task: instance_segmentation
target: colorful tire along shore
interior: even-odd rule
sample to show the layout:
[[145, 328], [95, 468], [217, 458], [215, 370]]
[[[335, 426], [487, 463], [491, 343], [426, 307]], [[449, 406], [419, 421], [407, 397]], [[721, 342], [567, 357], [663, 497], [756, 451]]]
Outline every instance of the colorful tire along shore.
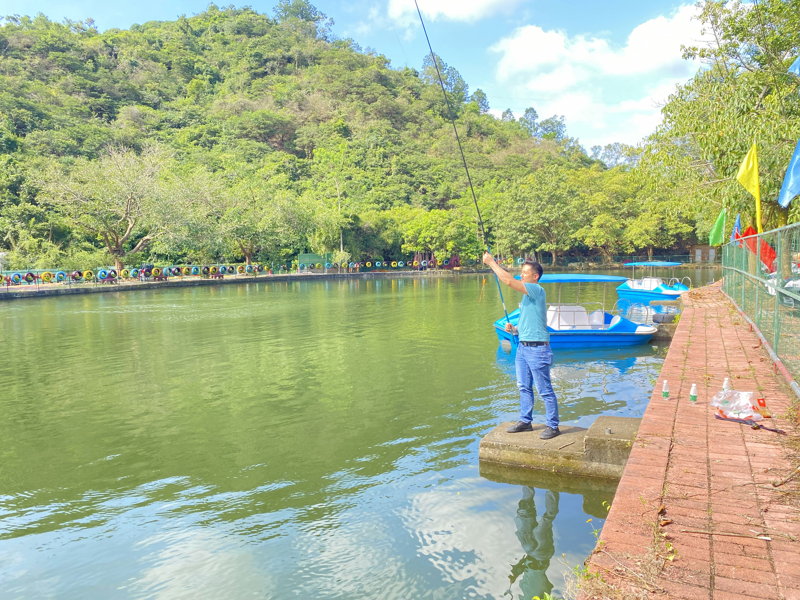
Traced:
[[[221, 278], [227, 275], [246, 275], [251, 276], [263, 273], [310, 272], [315, 269], [319, 270], [362, 269], [372, 270], [379, 269], [389, 270], [402, 269], [452, 268], [463, 266], [458, 256], [440, 261], [435, 259], [425, 260], [396, 260], [368, 259], [356, 262], [330, 263], [298, 263], [267, 266], [262, 264], [219, 265], [174, 265], [161, 267], [153, 265], [120, 269], [119, 272], [111, 267], [105, 267], [68, 272], [61, 270], [40, 270], [0, 272], [0, 286], [32, 285], [56, 283], [111, 283], [123, 280], [164, 280], [177, 277]], [[462, 263], [471, 266], [475, 266], [479, 262], [471, 259]], [[514, 259], [508, 259], [510, 265]]]
[[416, 270], [428, 268], [455, 268], [463, 266], [475, 266], [480, 262], [473, 259], [462, 261], [457, 257], [453, 257], [439, 261], [435, 259], [425, 260], [408, 259], [410, 260], [396, 260], [368, 259], [356, 262], [344, 262], [340, 264], [336, 262], [316, 263], [299, 263], [296, 268], [301, 271], [306, 271], [316, 269], [334, 270], [345, 269], [379, 269], [390, 270], [406, 268], [410, 268]]

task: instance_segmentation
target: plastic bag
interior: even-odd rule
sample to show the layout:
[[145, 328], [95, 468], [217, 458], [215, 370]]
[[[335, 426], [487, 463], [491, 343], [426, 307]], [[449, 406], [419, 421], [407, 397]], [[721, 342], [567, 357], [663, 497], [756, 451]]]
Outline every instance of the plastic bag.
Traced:
[[718, 414], [723, 418], [729, 418], [745, 420], [758, 421], [763, 419], [762, 413], [757, 406], [754, 405], [754, 393], [734, 390], [723, 390], [714, 395], [711, 400], [710, 405], [718, 409]]

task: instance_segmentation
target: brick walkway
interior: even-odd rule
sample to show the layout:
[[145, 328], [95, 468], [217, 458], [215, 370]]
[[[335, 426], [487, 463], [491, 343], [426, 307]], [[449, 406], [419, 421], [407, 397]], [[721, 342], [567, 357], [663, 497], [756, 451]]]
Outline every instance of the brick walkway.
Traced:
[[[733, 390], [758, 391], [775, 417], [761, 422], [767, 426], [796, 434], [786, 417], [791, 391], [773, 365], [757, 336], [716, 284], [690, 292], [684, 303], [684, 310], [596, 548], [588, 563], [591, 571], [599, 572], [618, 589], [585, 591], [582, 598], [753, 599], [800, 599], [800, 475], [778, 487], [773, 486], [793, 473], [787, 457], [787, 435], [715, 418], [709, 401], [729, 376]], [[699, 397], [695, 405], [687, 400], [692, 382], [698, 385]], [[661, 399], [662, 380], [669, 380], [670, 399]]]

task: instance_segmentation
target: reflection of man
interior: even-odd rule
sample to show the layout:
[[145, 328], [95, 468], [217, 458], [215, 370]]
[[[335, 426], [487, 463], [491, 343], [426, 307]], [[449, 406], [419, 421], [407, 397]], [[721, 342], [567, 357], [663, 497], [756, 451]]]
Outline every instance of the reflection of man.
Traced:
[[554, 553], [553, 532], [553, 521], [558, 512], [559, 493], [549, 490], [545, 490], [545, 512], [537, 523], [537, 512], [535, 502], [535, 488], [523, 487], [523, 496], [519, 503], [516, 518], [517, 536], [526, 554], [511, 568], [510, 581], [512, 585], [521, 576], [519, 584], [523, 598], [541, 597], [553, 590], [553, 584], [548, 580], [546, 572]]

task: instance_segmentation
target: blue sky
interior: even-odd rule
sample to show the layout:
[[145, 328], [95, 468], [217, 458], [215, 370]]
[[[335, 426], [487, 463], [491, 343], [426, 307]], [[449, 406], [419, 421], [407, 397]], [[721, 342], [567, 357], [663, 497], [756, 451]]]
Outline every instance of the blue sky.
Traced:
[[[660, 123], [660, 107], [677, 84], [688, 80], [700, 65], [681, 59], [680, 44], [698, 44], [702, 36], [693, 1], [655, 0], [469, 0], [418, 0], [435, 53], [461, 73], [472, 91], [480, 87], [487, 95], [493, 113], [498, 115], [508, 107], [519, 117], [527, 107], [534, 107], [541, 118], [563, 114], [569, 135], [577, 137], [585, 148], [615, 142], [636, 143]], [[369, 48], [389, 58], [393, 68], [420, 67], [427, 50], [413, 0], [319, 0], [311, 3], [335, 21], [333, 32], [336, 37], [354, 39], [363, 49]], [[183, 14], [190, 16], [206, 10], [208, 2], [189, 0], [140, 0], [130, 3], [105, 0], [0, 0], [0, 15], [42, 13], [54, 20], [92, 18], [100, 30], [154, 20], [172, 20]], [[271, 17], [275, 0], [257, 0], [235, 6], [248, 6]], [[221, 6], [231, 3], [226, 0], [217, 3]]]

